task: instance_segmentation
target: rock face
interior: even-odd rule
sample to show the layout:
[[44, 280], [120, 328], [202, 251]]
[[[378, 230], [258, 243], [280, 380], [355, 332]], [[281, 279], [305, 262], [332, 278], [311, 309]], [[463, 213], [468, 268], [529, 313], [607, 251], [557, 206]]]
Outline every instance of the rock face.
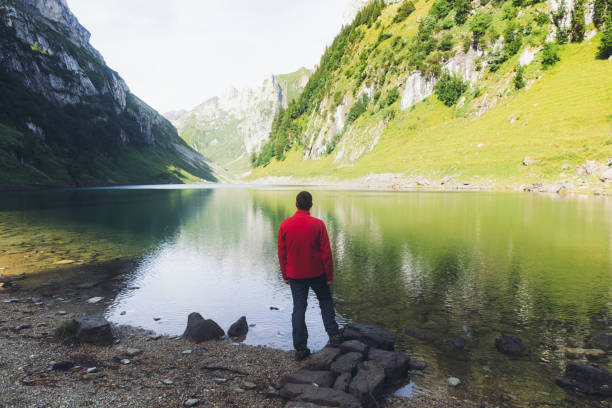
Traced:
[[231, 325], [231, 326], [228, 330], [227, 334], [231, 337], [240, 337], [245, 336], [248, 332], [249, 327], [245, 316], [242, 316], [241, 318]]
[[[37, 148], [30, 151], [20, 150], [10, 144], [2, 147], [12, 160], [9, 164], [23, 171], [23, 166], [33, 166], [37, 171], [38, 183], [82, 185], [108, 183], [111, 177], [116, 182], [178, 182], [176, 175], [165, 167], [171, 164], [199, 177], [214, 180], [211, 170], [205, 159], [181, 140], [172, 124], [131, 93], [122, 78], [107, 66], [101, 55], [89, 43], [89, 33], [70, 11], [65, 0], [7, 0], [0, 4], [0, 87], [3, 91], [0, 106], [2, 124], [16, 131], [21, 143], [36, 144]], [[135, 150], [142, 155], [140, 180], [125, 168], [126, 164], [118, 159], [123, 152]], [[152, 166], [145, 155], [156, 155], [157, 164]], [[148, 164], [155, 168], [147, 171]]]
[[78, 327], [76, 336], [78, 340], [85, 343], [89, 343], [102, 346], [110, 346], [113, 342], [113, 337], [110, 324], [103, 316], [93, 315], [87, 315], [75, 318], [74, 320]]
[[360, 323], [351, 323], [346, 325], [343, 332], [343, 338], [350, 340], [358, 340], [370, 346], [391, 351], [394, 349], [395, 339], [395, 335], [387, 330], [371, 325]]
[[182, 138], [196, 150], [203, 152], [216, 163], [234, 172], [243, 172], [249, 169], [249, 157], [252, 153], [257, 152], [269, 137], [273, 120], [280, 108], [286, 108], [289, 101], [297, 97], [308, 81], [311, 71], [302, 67], [298, 72], [284, 75], [271, 75], [263, 81], [259, 87], [239, 90], [235, 88], [228, 89], [223, 95], [211, 98], [189, 111], [179, 111], [169, 112], [164, 115], [177, 127]]
[[591, 395], [598, 395], [607, 397], [612, 396], [612, 374], [608, 371], [589, 364], [571, 362], [567, 364], [564, 376], [557, 378], [557, 383], [562, 386], [567, 387], [580, 392]]
[[222, 337], [226, 334], [217, 323], [210, 319], [205, 319], [198, 313], [191, 313], [188, 317], [187, 327], [183, 335], [183, 337], [191, 341], [198, 343], [205, 341], [214, 340]]
[[502, 334], [501, 336], [495, 339], [495, 345], [498, 350], [503, 353], [513, 355], [521, 355], [525, 351], [525, 347], [521, 339], [517, 337], [510, 335], [506, 334]]

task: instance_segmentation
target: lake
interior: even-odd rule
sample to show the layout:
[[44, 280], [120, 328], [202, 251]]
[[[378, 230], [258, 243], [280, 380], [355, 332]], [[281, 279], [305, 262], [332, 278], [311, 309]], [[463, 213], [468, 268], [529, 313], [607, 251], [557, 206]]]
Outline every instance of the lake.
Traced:
[[[448, 392], [456, 396], [499, 404], [574, 406], [581, 402], [554, 384], [566, 365], [565, 347], [575, 346], [591, 348], [590, 338], [606, 329], [597, 319], [612, 318], [612, 200], [592, 197], [476, 192], [380, 192], [313, 189], [314, 203], [312, 214], [326, 221], [335, 258], [336, 276], [333, 286], [339, 322], [358, 321], [382, 326], [398, 334], [398, 349], [423, 358], [429, 366], [426, 376], [412, 378], [418, 387], [445, 390], [448, 375], [460, 378], [463, 385]], [[2, 192], [0, 203], [0, 273], [30, 273], [34, 284], [73, 279], [92, 280], [98, 271], [111, 269], [125, 277], [125, 284], [110, 293], [101, 288], [99, 295], [112, 299], [105, 315], [113, 322], [133, 325], [168, 335], [182, 334], [188, 313], [196, 311], [226, 328], [244, 314], [251, 327], [245, 343], [291, 349], [291, 296], [288, 286], [282, 281], [276, 257], [276, 235], [281, 221], [294, 213], [295, 188], [150, 186], [124, 188]], [[493, 340], [503, 332], [521, 337], [527, 346], [526, 356], [514, 359], [497, 352]], [[311, 349], [322, 348], [326, 340], [315, 296], [311, 295], [307, 317]], [[612, 370], [610, 354], [596, 361], [601, 366]], [[467, 343], [464, 349], [455, 349], [451, 341], [460, 339]], [[425, 335], [425, 341], [406, 334], [406, 329]]]

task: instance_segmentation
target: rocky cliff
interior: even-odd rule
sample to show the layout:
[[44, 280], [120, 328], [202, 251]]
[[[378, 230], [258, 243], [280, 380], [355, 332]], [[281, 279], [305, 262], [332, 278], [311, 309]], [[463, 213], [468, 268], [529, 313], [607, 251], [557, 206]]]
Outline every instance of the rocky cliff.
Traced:
[[67, 184], [78, 185], [126, 183], [180, 182], [201, 179], [215, 180], [207, 161], [181, 140], [171, 123], [130, 92], [129, 88], [118, 74], [108, 67], [100, 53], [89, 44], [90, 34], [70, 11], [65, 0], [5, 0], [0, 3], [0, 83], [2, 90], [0, 97], [0, 185], [49, 184]]
[[293, 73], [282, 75], [271, 75], [263, 81], [259, 87], [239, 90], [235, 88], [228, 89], [223, 95], [211, 98], [189, 111], [177, 111], [166, 113], [165, 116], [176, 126], [182, 138], [198, 151], [204, 154], [217, 164], [238, 176], [250, 169], [250, 156], [259, 151], [261, 147], [268, 139], [274, 118], [281, 108], [286, 109], [289, 102], [297, 97], [308, 80], [310, 73], [309, 69], [303, 68]]

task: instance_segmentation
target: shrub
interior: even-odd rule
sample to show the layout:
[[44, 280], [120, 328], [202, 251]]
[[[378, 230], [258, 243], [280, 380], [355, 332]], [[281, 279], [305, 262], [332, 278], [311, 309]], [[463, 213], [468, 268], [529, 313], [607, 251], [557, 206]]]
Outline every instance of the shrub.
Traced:
[[332, 153], [335, 149], [338, 143], [342, 136], [342, 133], [336, 133], [328, 143], [326, 146], [326, 154], [328, 155]]
[[382, 42], [390, 38], [391, 38], [392, 35], [388, 33], [381, 32], [378, 37], [377, 41], [375, 45], [375, 48], [379, 46]]
[[569, 41], [569, 29], [564, 27], [557, 29], [556, 38], [557, 45], [558, 44], [567, 44]]
[[462, 25], [466, 22], [468, 17], [471, 10], [471, 2], [468, 0], [455, 0], [455, 21], [458, 25]]
[[558, 54], [558, 45], [551, 43], [546, 43], [543, 50], [542, 59], [542, 65], [546, 68], [554, 65], [561, 60]]
[[455, 75], [451, 75], [446, 69], [442, 73], [438, 81], [434, 87], [434, 90], [438, 98], [447, 106], [453, 106], [458, 101], [461, 96], [468, 88], [468, 84], [459, 77]]
[[452, 34], [448, 33], [441, 38], [440, 43], [438, 48], [443, 51], [450, 51], [453, 47], [453, 38]]
[[516, 70], [516, 74], [513, 80], [514, 85], [517, 90], [521, 89], [525, 87], [525, 81], [523, 77], [524, 71], [524, 67], [522, 66], [518, 66]]
[[598, 58], [606, 59], [612, 56], [612, 17], [608, 17], [606, 24], [606, 27], [602, 34], [600, 46], [598, 50]]
[[593, 22], [597, 28], [601, 28], [605, 22], [607, 9], [609, 13], [612, 13], [612, 4], [610, 4], [609, 0], [595, 0], [594, 3], [593, 18]]
[[454, 27], [455, 23], [455, 22], [452, 18], [448, 17], [444, 19], [442, 23], [442, 28], [446, 30], [448, 30]]
[[452, 8], [452, 4], [447, 0], [436, 0], [432, 6], [430, 12], [430, 16], [434, 17], [437, 20], [443, 19], [445, 17], [449, 14]]
[[400, 96], [399, 92], [397, 88], [393, 88], [387, 95], [385, 102], [385, 106], [389, 106], [393, 104], [398, 100]]
[[397, 13], [394, 18], [393, 21], [394, 23], [398, 23], [403, 21], [411, 15], [415, 10], [416, 9], [414, 3], [410, 0], [404, 0], [402, 4], [398, 9]]
[[518, 13], [517, 9], [511, 5], [507, 3], [502, 7], [502, 19], [507, 20], [514, 20], [516, 17]]
[[478, 43], [480, 39], [487, 31], [490, 25], [492, 20], [492, 16], [487, 13], [482, 11], [478, 11], [472, 18], [470, 22], [470, 29], [472, 30], [475, 42]]
[[540, 11], [538, 11], [534, 19], [534, 20], [539, 26], [546, 24], [551, 20], [549, 20], [549, 16], [547, 13]]
[[346, 128], [352, 123], [367, 110], [367, 107], [369, 103], [368, 95], [364, 93], [358, 101], [354, 103], [349, 112], [346, 122]]
[[571, 34], [571, 38], [572, 42], [581, 42], [584, 40], [585, 30], [585, 17], [584, 0], [577, 0], [572, 11], [570, 28]]

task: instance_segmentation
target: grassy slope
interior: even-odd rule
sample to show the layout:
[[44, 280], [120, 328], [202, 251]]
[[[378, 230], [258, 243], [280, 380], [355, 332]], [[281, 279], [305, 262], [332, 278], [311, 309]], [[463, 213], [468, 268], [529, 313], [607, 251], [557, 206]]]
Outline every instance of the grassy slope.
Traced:
[[[335, 163], [333, 154], [318, 160], [302, 160], [303, 152], [300, 148], [294, 148], [283, 162], [273, 161], [267, 167], [255, 169], [251, 177], [256, 178], [268, 176], [291, 176], [302, 178], [329, 176], [336, 179], [353, 179], [373, 173], [394, 172], [412, 174], [438, 179], [448, 175], [458, 175], [459, 181], [490, 182], [500, 187], [506, 184], [517, 185], [528, 182], [560, 180], [561, 164], [582, 164], [586, 160], [612, 158], [612, 63], [594, 58], [599, 40], [599, 36], [585, 43], [564, 45], [561, 49], [561, 62], [551, 69], [543, 71], [539, 62], [540, 54], [527, 68], [525, 76], [528, 81], [540, 76], [528, 89], [517, 91], [510, 86], [496, 106], [480, 117], [469, 113], [475, 106], [469, 102], [461, 109], [449, 108], [443, 105], [433, 96], [406, 111], [399, 111], [399, 101], [393, 107], [397, 112], [374, 150], [350, 165]], [[487, 73], [477, 85], [484, 93], [497, 89], [498, 84], [511, 80], [520, 52], [494, 73]], [[417, 11], [404, 23], [383, 29], [395, 35], [414, 36], [417, 19], [422, 17], [430, 4], [417, 4]], [[384, 112], [373, 111], [362, 115], [354, 125], [364, 128], [381, 120]], [[376, 40], [379, 31], [369, 29], [363, 40], [364, 45]], [[344, 77], [337, 77], [336, 89], [342, 88], [349, 89], [352, 84]], [[528, 167], [522, 166], [522, 159], [526, 156], [541, 160], [538, 164]], [[384, 27], [395, 11], [390, 6], [381, 17]], [[457, 39], [461, 34], [461, 27], [456, 27], [451, 31]], [[369, 58], [375, 62], [383, 54], [384, 50]], [[536, 32], [533, 36], [534, 40], [546, 34]], [[503, 29], [503, 23], [497, 19], [496, 23]]]

